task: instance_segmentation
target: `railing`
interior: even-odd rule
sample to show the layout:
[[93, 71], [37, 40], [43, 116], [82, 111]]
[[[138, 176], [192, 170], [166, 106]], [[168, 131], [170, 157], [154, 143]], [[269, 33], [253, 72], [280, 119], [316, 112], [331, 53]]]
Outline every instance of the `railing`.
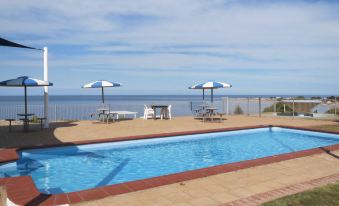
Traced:
[[330, 99], [320, 98], [289, 97], [279, 98], [256, 97], [240, 98], [229, 98], [227, 97], [222, 99], [223, 110], [226, 114], [263, 116], [261, 115], [270, 116], [282, 116], [295, 118], [298, 117], [309, 118], [311, 117], [316, 118], [335, 119], [339, 118], [339, 107], [338, 103], [339, 97], [331, 97]]
[[[289, 97], [280, 98], [278, 97], [274, 98], [260, 97], [234, 98], [235, 97], [225, 97], [220, 101], [214, 102], [213, 105], [219, 108], [219, 112], [220, 111], [228, 115], [234, 115], [261, 116], [281, 116], [295, 118], [299, 117], [308, 118], [339, 119], [339, 107], [338, 103], [339, 97], [332, 97], [328, 99], [320, 98]], [[190, 103], [191, 110], [195, 109], [195, 108], [204, 103], [201, 101], [196, 101]], [[207, 101], [203, 104], [211, 104], [211, 103]]]
[[[225, 113], [229, 115], [267, 116], [281, 116], [294, 118], [298, 117], [311, 118], [316, 118], [339, 119], [339, 107], [338, 103], [339, 97], [327, 99], [307, 99], [298, 97], [282, 98], [252, 97], [244, 98], [224, 97], [213, 102], [213, 106], [217, 107], [219, 112]], [[161, 104], [172, 105], [172, 116], [185, 116], [192, 115], [192, 110], [204, 103], [201, 101], [166, 101], [132, 102], [124, 101], [126, 102], [118, 102], [107, 105], [110, 110], [122, 110], [138, 112], [138, 117], [143, 116], [144, 104], [148, 105], [153, 104]], [[96, 112], [103, 105], [93, 104], [49, 104], [49, 116], [51, 121], [70, 120], [86, 120], [91, 119], [91, 114]], [[24, 109], [24, 105], [0, 105], [0, 119], [12, 118], [16, 119], [18, 113], [23, 113]], [[38, 117], [43, 117], [43, 105], [28, 105], [28, 111]], [[210, 104], [208, 100], [204, 104]]]
[[[49, 104], [49, 117], [50, 121], [75, 120], [87, 120], [92, 119], [91, 114], [96, 113], [98, 108], [102, 108], [102, 105], [92, 104]], [[188, 101], [182, 102], [158, 102], [146, 103], [149, 104], [163, 104], [172, 105], [172, 116], [184, 116], [191, 115], [190, 106]], [[6, 119], [10, 118], [17, 119], [17, 114], [23, 113], [24, 109], [24, 105], [0, 105], [0, 119]], [[104, 106], [109, 108], [109, 110], [122, 111], [132, 111], [136, 112], [139, 117], [143, 116], [144, 108], [144, 104], [132, 104], [127, 104], [122, 105], [114, 104], [108, 104]], [[32, 113], [38, 117], [43, 117], [44, 113], [44, 107], [41, 103], [41, 105], [28, 105], [28, 113]]]

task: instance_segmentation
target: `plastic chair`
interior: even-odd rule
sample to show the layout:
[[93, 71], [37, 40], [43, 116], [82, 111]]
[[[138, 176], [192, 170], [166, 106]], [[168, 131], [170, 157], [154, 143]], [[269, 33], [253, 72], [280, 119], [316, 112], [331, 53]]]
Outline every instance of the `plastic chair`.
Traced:
[[166, 117], [171, 120], [171, 107], [173, 106], [169, 105], [167, 108], [163, 108], [161, 112], [161, 119], [165, 118]]
[[153, 109], [152, 108], [148, 108], [145, 104], [144, 107], [144, 119], [147, 120], [149, 118], [154, 118], [154, 116], [155, 114]]

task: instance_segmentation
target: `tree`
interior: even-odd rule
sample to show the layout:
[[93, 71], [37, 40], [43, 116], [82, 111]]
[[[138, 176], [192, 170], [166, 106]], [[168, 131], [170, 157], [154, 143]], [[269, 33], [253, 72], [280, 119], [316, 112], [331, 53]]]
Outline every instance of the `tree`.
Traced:
[[297, 100], [305, 100], [305, 97], [303, 96], [298, 96], [293, 99]]

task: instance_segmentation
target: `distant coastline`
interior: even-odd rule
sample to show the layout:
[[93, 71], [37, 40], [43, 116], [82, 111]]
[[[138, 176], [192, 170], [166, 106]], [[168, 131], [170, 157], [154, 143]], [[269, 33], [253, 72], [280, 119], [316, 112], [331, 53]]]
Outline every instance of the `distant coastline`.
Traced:
[[[202, 99], [202, 94], [196, 95], [104, 95], [107, 102], [141, 102], [164, 101], [176, 101], [180, 102], [201, 101]], [[98, 103], [101, 99], [101, 95], [50, 95], [49, 97], [50, 103]], [[293, 97], [302, 96], [306, 98], [317, 97], [325, 98], [332, 95], [215, 95], [214, 98], [215, 101], [220, 101], [222, 97], [239, 98], [245, 98], [249, 97], [251, 98], [260, 97], [264, 98], [279, 97]], [[23, 100], [23, 96], [14, 95], [12, 96], [0, 96], [0, 104], [21, 104]], [[39, 103], [43, 102], [43, 96], [33, 95], [28, 97], [29, 102], [35, 103]], [[204, 99], [208, 101], [210, 97], [208, 93], [207, 93]]]
[[[214, 94], [215, 97], [227, 97], [225, 96], [234, 97], [293, 97], [300, 96], [309, 97], [313, 97], [317, 96], [318, 97], [339, 96], [339, 94], [310, 94], [260, 94], [241, 94], [237, 95], [231, 94], [221, 94], [223, 95]], [[151, 95], [145, 94], [117, 94], [110, 94], [105, 94], [105, 96], [123, 96], [121, 97], [130, 96], [148, 96], [152, 97], [163, 96], [179, 96], [177, 97], [183, 96], [187, 96], [194, 97], [196, 96], [201, 98], [202, 94], [171, 94], [167, 95], [159, 94], [149, 94]], [[63, 95], [59, 94], [51, 94], [48, 96], [52, 97], [69, 96], [99, 96], [101, 95], [92, 94], [86, 95], [88, 94], [67, 94]], [[0, 93], [0, 97], [20, 97], [23, 95], [1, 95]], [[29, 95], [32, 97], [43, 97], [43, 95]], [[205, 95], [209, 97], [209, 91], [206, 91]]]

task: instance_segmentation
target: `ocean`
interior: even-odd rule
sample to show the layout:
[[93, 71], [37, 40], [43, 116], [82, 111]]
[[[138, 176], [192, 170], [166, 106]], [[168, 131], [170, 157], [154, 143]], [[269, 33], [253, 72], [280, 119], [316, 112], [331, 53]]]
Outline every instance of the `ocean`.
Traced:
[[[202, 95], [105, 95], [105, 101], [110, 104], [112, 103], [127, 104], [138, 102], [145, 102], [154, 101], [156, 102], [161, 101], [170, 102], [174, 101], [183, 102], [198, 101], [202, 101]], [[49, 95], [49, 102], [52, 104], [96, 104], [101, 102], [101, 95]], [[252, 98], [261, 97], [265, 98], [274, 97], [292, 97], [298, 95], [226, 95], [214, 95], [214, 101], [220, 101], [223, 97], [238, 98], [245, 98], [249, 97]], [[24, 96], [0, 96], [0, 105], [4, 105], [23, 104]], [[28, 96], [28, 100], [30, 104], [43, 104], [43, 96]], [[303, 95], [304, 97], [308, 97], [317, 96], [326, 97], [326, 95]], [[204, 100], [209, 101], [210, 100], [210, 96], [206, 95]]]
[[[138, 116], [142, 116], [143, 114], [144, 105], [159, 104], [172, 105], [173, 110], [172, 112], [174, 116], [191, 115], [190, 102], [201, 102], [202, 97], [198, 95], [105, 95], [105, 105], [109, 107], [112, 110], [116, 110], [133, 111], [138, 112]], [[96, 112], [97, 108], [102, 107], [101, 99], [101, 95], [62, 95], [59, 96], [49, 95], [49, 111], [51, 119], [56, 121], [61, 120], [90, 119], [91, 114]], [[24, 96], [0, 96], [0, 119], [11, 118], [16, 118], [16, 114], [24, 112]], [[33, 113], [39, 116], [43, 116], [43, 96], [28, 96], [28, 109], [29, 113]], [[221, 96], [215, 96], [215, 100], [216, 104], [220, 104]]]
[[[159, 104], [172, 105], [173, 110], [172, 111], [173, 116], [179, 116], [192, 115], [191, 109], [197, 105], [202, 103], [202, 95], [105, 95], [105, 104], [112, 110], [116, 110], [133, 111], [138, 112], [138, 117], [142, 116], [143, 114], [144, 105]], [[49, 95], [49, 111], [51, 119], [56, 121], [61, 120], [90, 119], [90, 115], [96, 112], [97, 108], [102, 107], [100, 95]], [[17, 113], [23, 113], [24, 109], [24, 96], [0, 96], [0, 119], [11, 118], [17, 118]], [[230, 99], [227, 112], [232, 113], [239, 104], [242, 107], [244, 111], [249, 108], [251, 114], [258, 113], [258, 106], [257, 95], [228, 95]], [[36, 114], [36, 116], [43, 116], [43, 96], [28, 96], [28, 112]], [[214, 95], [214, 105], [219, 108], [219, 112], [226, 112], [225, 101], [221, 101], [228, 96], [222, 95]], [[274, 102], [263, 102], [262, 109], [271, 105]], [[259, 95], [264, 98], [274, 97], [276, 95]], [[205, 99], [206, 103], [210, 101], [210, 96], [206, 94]], [[251, 102], [248, 106], [246, 101], [247, 96], [251, 98]], [[287, 97], [289, 96], [279, 95], [281, 97]]]

